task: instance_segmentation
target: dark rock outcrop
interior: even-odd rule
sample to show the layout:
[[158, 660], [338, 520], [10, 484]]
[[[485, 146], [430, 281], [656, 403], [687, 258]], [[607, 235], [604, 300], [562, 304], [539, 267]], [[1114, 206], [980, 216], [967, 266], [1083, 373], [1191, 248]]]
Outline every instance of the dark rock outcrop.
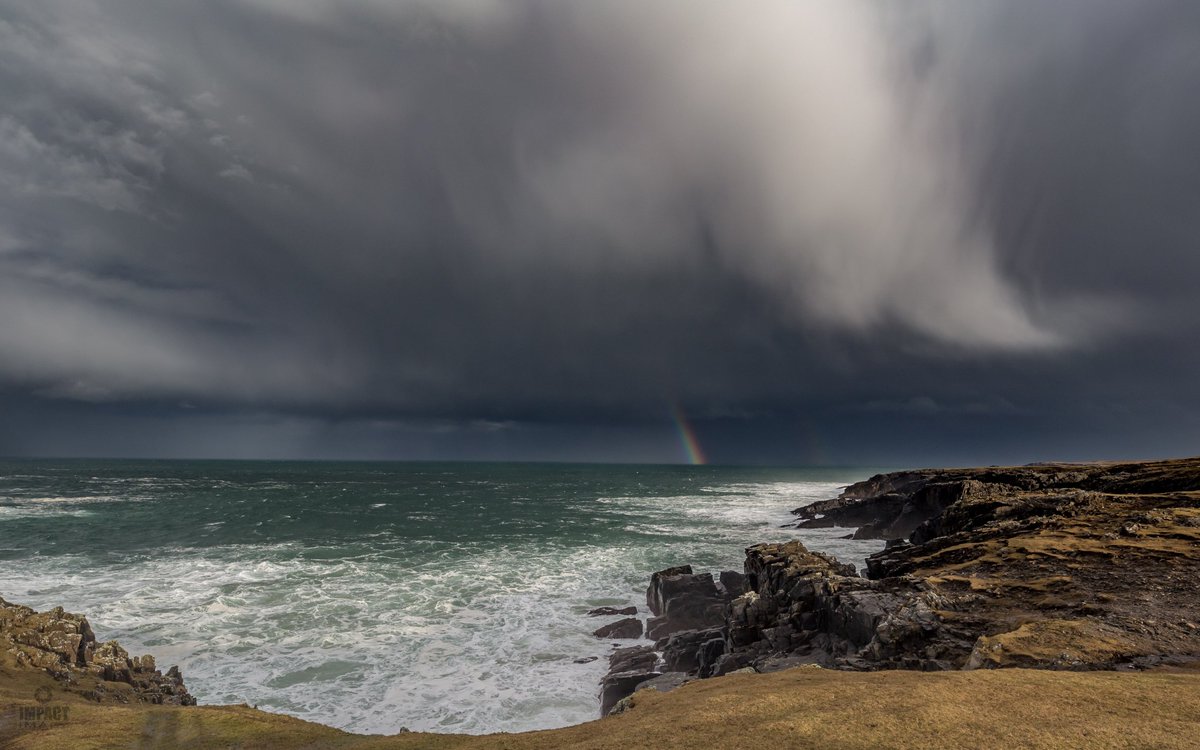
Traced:
[[628, 671], [630, 672], [609, 673], [603, 680], [601, 684], [601, 716], [607, 715], [620, 700], [630, 695], [643, 683], [658, 676], [662, 673], [654, 672]]
[[737, 571], [722, 571], [719, 575], [719, 584], [725, 596], [730, 599], [740, 596], [745, 590], [745, 575]]
[[878, 475], [846, 487], [837, 498], [794, 509], [801, 528], [836, 527], [857, 528], [858, 538], [904, 538], [926, 521], [933, 519], [964, 496], [974, 494], [985, 484], [1012, 494], [1067, 489], [1133, 495], [1195, 490], [1200, 463], [1198, 458], [1136, 463], [1044, 464], [1026, 466], [915, 470]]
[[0, 649], [6, 662], [17, 668], [44, 670], [69, 689], [97, 701], [195, 706], [196, 701], [187, 691], [178, 667], [172, 667], [165, 675], [160, 672], [152, 656], [130, 656], [116, 641], [98, 642], [85, 616], [65, 612], [60, 606], [40, 613], [28, 607], [10, 603], [0, 598]]
[[653, 647], [646, 645], [616, 649], [609, 657], [610, 672], [643, 671], [651, 671], [658, 662], [658, 656]]
[[617, 649], [610, 657], [610, 669], [601, 682], [600, 698], [601, 708], [601, 716], [607, 715], [622, 699], [632, 694], [644, 682], [658, 677], [663, 673], [655, 668], [659, 657], [650, 645]]
[[[857, 526], [856, 538], [888, 538], [887, 548], [868, 558], [865, 579], [852, 567], [793, 542], [747, 548], [742, 593], [728, 601], [720, 622], [679, 630], [659, 642], [668, 668], [701, 678], [750, 669], [764, 673], [807, 664], [853, 670], [895, 669], [942, 670], [1017, 666], [1059, 669], [1134, 669], [1200, 662], [1200, 598], [1194, 581], [1200, 580], [1200, 458], [1137, 464], [1050, 465], [903, 472], [877, 476], [847, 488], [839, 498], [796, 510], [801, 526]], [[706, 602], [716, 598], [701, 577], [687, 568], [657, 573], [647, 599], [667, 613], [673, 600]]]
[[602, 626], [594, 631], [593, 635], [599, 638], [628, 639], [636, 639], [641, 637], [643, 633], [643, 625], [640, 619], [634, 618], [627, 618]]
[[608, 606], [604, 606], [587, 611], [587, 615], [592, 617], [603, 616], [629, 616], [637, 614], [637, 606], [632, 606], [621, 608], [616, 608]]
[[724, 640], [724, 628], [705, 629], [680, 631], [658, 641], [655, 646], [661, 651], [665, 667], [669, 671], [692, 672], [700, 668], [700, 648], [707, 642], [715, 639]]
[[948, 653], [971, 644], [933, 615], [933, 611], [955, 605], [919, 581], [900, 578], [876, 582], [856, 576], [854, 568], [823, 554], [810, 552], [798, 542], [758, 545], [747, 550], [746, 568], [749, 591], [731, 603], [728, 620], [726, 662], [736, 656], [751, 657], [750, 664], [787, 656], [795, 662], [851, 669], [920, 667], [913, 659], [927, 661], [946, 658]]
[[697, 678], [690, 675], [685, 672], [675, 671], [662, 673], [658, 676], [642, 682], [637, 686], [635, 692], [643, 690], [652, 689], [662, 692], [666, 692], [674, 689]]
[[691, 576], [694, 572], [690, 565], [683, 565], [669, 568], [652, 573], [646, 599], [650, 612], [655, 615], [660, 615], [665, 607], [665, 601], [663, 597], [663, 583], [664, 579], [682, 576]]
[[[811, 589], [752, 588], [775, 601], [754, 606], [773, 621], [753, 632], [739, 632], [731, 622], [730, 641], [735, 647], [787, 655], [803, 653], [803, 640], [829, 651], [828, 665], [867, 669], [895, 667], [929, 669], [1023, 666], [1077, 669], [1138, 668], [1149, 663], [1192, 661], [1200, 657], [1200, 597], [1184, 583], [1200, 574], [1200, 458], [1137, 464], [1048, 465], [911, 472], [879, 476], [847, 488], [838, 500], [800, 510], [818, 524], [868, 523], [868, 536], [908, 536], [867, 559], [867, 581], [814, 572]], [[776, 550], [802, 568], [803, 553]], [[747, 573], [764, 565], [748, 550]], [[782, 618], [784, 608], [800, 616]]]
[[679, 631], [701, 629], [721, 626], [724, 621], [724, 611], [727, 599], [718, 588], [711, 573], [695, 574], [690, 566], [683, 566], [653, 573], [647, 593], [647, 603], [654, 616], [647, 622], [647, 637], [658, 639]]

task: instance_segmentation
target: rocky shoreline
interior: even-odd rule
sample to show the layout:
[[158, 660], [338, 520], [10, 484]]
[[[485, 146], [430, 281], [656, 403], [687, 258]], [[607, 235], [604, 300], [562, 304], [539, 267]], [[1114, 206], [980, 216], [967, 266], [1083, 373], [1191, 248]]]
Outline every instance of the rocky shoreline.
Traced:
[[770, 672], [805, 665], [852, 671], [896, 669], [935, 671], [1015, 667], [1067, 670], [1138, 670], [1188, 665], [1200, 659], [1200, 465], [1200, 458], [1139, 463], [1065, 464], [899, 472], [879, 475], [847, 487], [838, 498], [796, 509], [797, 528], [851, 527], [856, 538], [886, 539], [887, 548], [869, 557], [862, 577], [855, 568], [793, 542], [748, 547], [743, 572], [696, 573], [687, 565], [653, 573], [647, 593], [651, 617], [646, 635], [656, 643], [615, 650], [600, 689], [601, 715], [627, 710], [641, 689], [669, 690], [687, 682], [741, 671]]
[[[652, 574], [645, 598], [651, 616], [644, 626], [636, 607], [595, 609], [587, 614], [617, 619], [600, 625], [596, 637], [653, 641], [614, 650], [600, 688], [601, 715], [623, 712], [635, 704], [639, 690], [669, 691], [686, 683], [741, 672], [768, 673], [805, 665], [845, 671], [913, 670], [952, 671], [1013, 667], [1080, 671], [1170, 669], [1200, 662], [1200, 460], [910, 471], [879, 475], [847, 487], [839, 497], [794, 510], [797, 528], [855, 527], [855, 537], [886, 540], [886, 548], [868, 558], [863, 576], [852, 566], [793, 542], [749, 546], [742, 571], [697, 572], [685, 564]], [[195, 706], [177, 667], [161, 673], [151, 656], [132, 657], [115, 641], [99, 642], [86, 618], [57, 608], [44, 612], [0, 600], [0, 672], [47, 673], [63, 691], [96, 703]]]
[[187, 690], [178, 667], [172, 666], [165, 675], [158, 669], [153, 656], [131, 656], [115, 641], [98, 642], [86, 616], [65, 612], [60, 606], [40, 613], [29, 607], [10, 603], [0, 597], [0, 668], [46, 672], [66, 691], [99, 703], [193, 706], [197, 701]]

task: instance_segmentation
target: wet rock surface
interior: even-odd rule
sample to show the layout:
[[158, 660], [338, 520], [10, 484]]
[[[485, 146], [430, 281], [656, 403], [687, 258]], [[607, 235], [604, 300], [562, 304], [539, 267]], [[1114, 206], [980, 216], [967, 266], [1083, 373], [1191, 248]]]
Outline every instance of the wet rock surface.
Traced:
[[586, 613], [589, 617], [610, 616], [629, 616], [637, 614], [637, 606], [632, 606], [621, 608], [616, 608], [609, 606], [594, 608]]
[[660, 659], [652, 646], [645, 645], [618, 649], [610, 655], [608, 672], [601, 682], [600, 700], [602, 716], [607, 715], [623, 699], [631, 695], [643, 683], [660, 676], [662, 672], [655, 667]]
[[647, 604], [653, 616], [647, 623], [647, 637], [656, 640], [680, 631], [700, 629], [722, 625], [727, 598], [718, 587], [711, 573], [694, 574], [690, 566], [682, 566], [653, 573], [647, 593]]
[[643, 633], [643, 625], [640, 619], [630, 617], [604, 625], [594, 631], [593, 635], [599, 638], [628, 639], [636, 639], [641, 637]]
[[[887, 548], [868, 559], [864, 578], [852, 566], [805, 548], [799, 541], [748, 547], [742, 580], [721, 574], [721, 587], [685, 566], [653, 575], [647, 602], [660, 620], [655, 629], [665, 672], [701, 679], [749, 669], [766, 672], [807, 665], [847, 670], [909, 669], [934, 670], [1022, 667], [1057, 669], [1144, 669], [1200, 662], [1200, 463], [1200, 458], [1146, 463], [1067, 464], [896, 472], [851, 485], [838, 498], [796, 510], [800, 527], [857, 527], [856, 537], [889, 539]], [[706, 608], [724, 597], [719, 622]], [[703, 617], [669, 617], [674, 612], [704, 612]]]
[[46, 671], [68, 690], [100, 702], [195, 705], [196, 701], [187, 691], [178, 667], [171, 667], [165, 675], [159, 670], [152, 656], [130, 656], [116, 641], [98, 642], [85, 616], [65, 612], [60, 606], [42, 613], [25, 606], [10, 603], [0, 598], [0, 649], [5, 663], [14, 668]]
[[712, 628], [712, 629], [679, 631], [656, 642], [655, 647], [662, 652], [665, 668], [670, 671], [692, 672], [698, 670], [701, 664], [700, 657], [701, 648], [705, 643], [715, 640], [724, 641], [724, 628]]

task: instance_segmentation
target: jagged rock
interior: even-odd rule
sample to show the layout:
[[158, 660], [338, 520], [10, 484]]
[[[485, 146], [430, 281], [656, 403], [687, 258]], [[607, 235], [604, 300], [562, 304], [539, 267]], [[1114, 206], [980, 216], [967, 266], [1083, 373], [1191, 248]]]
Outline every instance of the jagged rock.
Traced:
[[[854, 567], [808, 550], [798, 542], [748, 547], [741, 593], [728, 599], [721, 621], [687, 629], [719, 634], [694, 646], [701, 637], [687, 632], [657, 641], [668, 667], [707, 677], [745, 670], [772, 671], [810, 664], [846, 670], [904, 669], [937, 670], [1018, 666], [1061, 669], [1139, 669], [1200, 662], [1200, 601], [1194, 586], [1200, 575], [1200, 458], [1137, 464], [1050, 465], [919, 471], [877, 476], [846, 488], [839, 498], [796, 510], [803, 526], [859, 526], [855, 536], [890, 539], [885, 549], [867, 559], [867, 578], [859, 577]], [[713, 597], [702, 577], [685, 568], [657, 573], [647, 597], [658, 617], [651, 621], [651, 638], [667, 627], [676, 594], [692, 607]], [[718, 593], [732, 594], [738, 585], [724, 575]]]
[[641, 683], [659, 676], [662, 672], [657, 667], [659, 659], [653, 647], [647, 645], [617, 649], [609, 656], [609, 671], [601, 681], [600, 701], [601, 705], [601, 716], [605, 716], [621, 699], [632, 694]]
[[715, 629], [679, 631], [656, 643], [656, 647], [661, 650], [666, 670], [671, 671], [690, 672], [700, 669], [700, 647], [705, 643], [711, 640], [720, 640], [723, 644], [724, 632], [721, 628]]
[[632, 606], [621, 608], [617, 608], [606, 606], [588, 610], [587, 615], [592, 617], [601, 616], [627, 616], [637, 614], [637, 606]]
[[[154, 658], [148, 655], [131, 657], [116, 641], [98, 642], [85, 616], [65, 612], [60, 606], [39, 614], [31, 608], [0, 600], [0, 650], [11, 656], [17, 667], [45, 670], [71, 690], [97, 700], [136, 701], [155, 704], [194, 705], [196, 701], [187, 691], [178, 667], [171, 667], [165, 676], [158, 670]], [[130, 689], [115, 690], [105, 686], [106, 682], [127, 684]]]
[[609, 711], [622, 699], [632, 694], [639, 685], [651, 679], [659, 677], [662, 673], [655, 671], [628, 671], [606, 675], [601, 684], [601, 716], [608, 715]]
[[132, 666], [128, 653], [115, 641], [108, 641], [98, 646], [95, 650], [92, 661], [89, 666], [92, 671], [106, 681], [132, 682]]
[[731, 599], [741, 595], [745, 590], [745, 575], [737, 571], [722, 571], [719, 575], [719, 582], [721, 587], [724, 591], [727, 598]]
[[640, 638], [643, 633], [643, 625], [640, 619], [634, 618], [627, 618], [603, 626], [597, 629], [592, 634], [599, 638], [630, 639]]
[[748, 653], [726, 653], [718, 658], [711, 670], [710, 677], [722, 676], [749, 667], [753, 660], [753, 655]]
[[638, 670], [650, 670], [658, 663], [658, 656], [652, 646], [637, 646], [618, 649], [611, 654], [609, 659], [610, 673]]
[[664, 607], [664, 599], [662, 595], [662, 579], [694, 574], [691, 565], [682, 565], [669, 568], [655, 572], [651, 576], [650, 584], [647, 591], [647, 605], [652, 615], [661, 615]]
[[647, 593], [648, 606], [654, 615], [647, 623], [647, 636], [655, 640], [679, 631], [718, 627], [723, 624], [726, 599], [717, 588], [711, 573], [693, 574], [689, 565], [657, 572], [652, 577]]
[[697, 672], [700, 677], [704, 678], [712, 676], [718, 661], [725, 653], [727, 646], [726, 641], [720, 637], [703, 642], [697, 650]]
[[679, 598], [719, 599], [720, 595], [711, 573], [693, 574], [691, 566], [682, 566], [661, 571], [652, 575], [651, 583], [647, 591], [647, 602], [652, 614], [658, 616], [667, 615], [671, 600]]

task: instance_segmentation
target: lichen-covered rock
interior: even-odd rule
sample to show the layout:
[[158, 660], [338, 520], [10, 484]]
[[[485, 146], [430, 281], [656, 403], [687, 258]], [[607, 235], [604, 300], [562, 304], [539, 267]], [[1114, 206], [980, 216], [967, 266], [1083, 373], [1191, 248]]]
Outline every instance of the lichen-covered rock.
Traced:
[[195, 705], [195, 699], [188, 693], [178, 668], [173, 666], [165, 676], [158, 669], [152, 656], [131, 657], [115, 640], [99, 644], [85, 616], [65, 612], [61, 607], [41, 612], [0, 599], [0, 649], [16, 667], [43, 670], [72, 690], [95, 700], [180, 705]]
[[882, 475], [846, 488], [839, 499], [797, 510], [806, 525], [867, 525], [889, 538], [909, 528], [908, 538], [868, 558], [869, 583], [834, 597], [832, 577], [823, 585], [828, 603], [824, 616], [802, 618], [802, 626], [844, 637], [860, 649], [844, 661], [856, 668], [899, 667], [921, 669], [1010, 666], [1088, 669], [1143, 666], [1200, 660], [1200, 631], [1190, 626], [1200, 615], [1194, 582], [1200, 575], [1200, 534], [1192, 521], [1200, 522], [1200, 458], [1168, 461], [933, 470]]
[[[742, 592], [727, 599], [721, 622], [690, 629], [721, 636], [705, 639], [691, 632], [658, 641], [668, 667], [702, 678], [753, 668], [763, 673], [808, 664], [848, 670], [900, 669], [933, 670], [1020, 667], [1063, 669], [1138, 669], [1200, 662], [1200, 601], [1194, 581], [1200, 580], [1200, 458], [1132, 464], [1053, 465], [914, 471], [877, 476], [847, 488], [840, 497], [796, 510], [803, 526], [859, 526], [858, 537], [889, 538], [887, 548], [867, 559], [867, 578], [858, 576], [854, 567], [806, 549], [799, 541], [748, 547], [743, 581], [722, 574], [722, 593]], [[681, 591], [698, 600], [711, 596], [704, 581], [688, 567], [657, 572], [647, 596], [653, 611], [665, 610]]]

